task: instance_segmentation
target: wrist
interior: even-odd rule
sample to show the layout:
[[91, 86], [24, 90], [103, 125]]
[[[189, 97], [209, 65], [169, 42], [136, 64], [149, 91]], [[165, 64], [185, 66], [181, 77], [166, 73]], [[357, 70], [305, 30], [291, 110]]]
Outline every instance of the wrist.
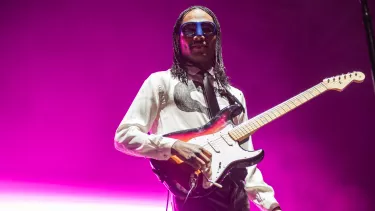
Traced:
[[281, 211], [281, 207], [279, 206], [278, 206], [274, 208], [273, 207], [272, 211]]
[[178, 146], [178, 142], [180, 142], [180, 140], [176, 140], [176, 138], [173, 143], [173, 145], [172, 143], [170, 150], [171, 148], [171, 153], [172, 155], [176, 155], [177, 154], [177, 150], [176, 149]]

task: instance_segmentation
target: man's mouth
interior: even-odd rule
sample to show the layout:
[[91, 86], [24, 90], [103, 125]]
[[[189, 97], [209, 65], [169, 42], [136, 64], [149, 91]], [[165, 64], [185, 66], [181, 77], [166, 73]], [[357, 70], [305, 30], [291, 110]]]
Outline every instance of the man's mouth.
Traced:
[[194, 44], [190, 47], [195, 48], [201, 48], [206, 47], [208, 46], [202, 43], [197, 44], [199, 43], [196, 44]]

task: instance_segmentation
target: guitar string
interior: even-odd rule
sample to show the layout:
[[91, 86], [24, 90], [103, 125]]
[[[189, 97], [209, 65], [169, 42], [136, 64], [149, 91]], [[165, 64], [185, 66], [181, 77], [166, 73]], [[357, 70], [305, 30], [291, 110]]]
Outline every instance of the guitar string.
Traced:
[[[225, 138], [230, 138], [229, 134], [223, 134], [225, 135], [221, 135], [221, 137], [216, 139], [211, 140], [213, 141], [208, 142], [203, 145], [201, 145], [204, 149], [209, 150], [207, 149], [209, 148], [209, 149], [213, 148], [214, 152], [215, 151], [215, 147], [218, 147], [218, 143], [219, 144], [223, 141], [224, 141], [226, 142]], [[232, 140], [235, 142], [237, 141]], [[229, 145], [228, 142], [227, 144]], [[207, 147], [208, 147], [208, 148], [205, 148]]]

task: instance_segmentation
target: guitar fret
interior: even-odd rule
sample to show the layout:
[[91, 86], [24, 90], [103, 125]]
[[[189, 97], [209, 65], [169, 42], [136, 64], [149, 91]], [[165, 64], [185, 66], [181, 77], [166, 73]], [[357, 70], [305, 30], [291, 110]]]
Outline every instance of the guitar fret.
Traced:
[[295, 107], [297, 107], [291, 99], [290, 103]]
[[[263, 123], [264, 124], [268, 123], [268, 121], [263, 115], [261, 116], [260, 117], [260, 118]], [[263, 122], [263, 120], [264, 120], [264, 121]]]
[[275, 113], [273, 109], [270, 109], [270, 113], [274, 115], [274, 119], [276, 119], [278, 117]]
[[307, 100], [310, 100], [311, 99], [309, 95], [307, 95], [307, 91], [306, 90], [303, 94], [302, 92], [303, 96], [305, 96]]
[[301, 102], [304, 103], [308, 100], [305, 98], [306, 97], [301, 94], [299, 94], [298, 96], [300, 100], [301, 98]]
[[239, 137], [243, 137], [244, 135], [244, 133], [239, 130], [238, 132], [239, 136]]
[[307, 98], [305, 94], [306, 93], [301, 93], [301, 94], [306, 100], [307, 102], [309, 100], [308, 96]]
[[257, 128], [251, 121], [247, 123], [248, 127], [251, 128], [251, 131], [255, 131]]
[[243, 135], [242, 126], [241, 126], [237, 128], [237, 131], [240, 136], [242, 136]]
[[233, 133], [238, 137], [236, 138], [240, 138], [241, 137], [238, 132], [238, 129], [237, 129], [233, 131], [235, 132]]
[[286, 101], [285, 104], [288, 108], [289, 111], [290, 109], [291, 111], [292, 107], [288, 101]]
[[261, 125], [257, 123], [259, 122], [254, 121], [252, 123], [256, 129], [260, 128], [261, 126]]
[[290, 111], [291, 110], [293, 109], [293, 105], [289, 103], [291, 102], [287, 101], [286, 100], [286, 104]]
[[[259, 124], [261, 126], [264, 124], [262, 120], [258, 117], [256, 120]], [[259, 119], [259, 123], [258, 121]]]
[[315, 96], [315, 95], [312, 89], [309, 89], [309, 94], [311, 94], [314, 98]]
[[303, 104], [298, 97], [293, 98], [295, 99], [298, 104], [299, 105]]
[[321, 93], [317, 88], [315, 85], [313, 88], [318, 94], [317, 95]]
[[312, 97], [310, 93], [309, 93], [307, 89], [304, 93], [308, 98], [310, 100]]
[[[268, 122], [272, 121], [272, 118], [267, 114], [264, 115]], [[268, 117], [268, 118], [267, 119], [267, 117]]]
[[[275, 109], [270, 109], [273, 114], [274, 114], [275, 118], [276, 118], [281, 114]], [[275, 114], [276, 111], [278, 114]]]
[[280, 112], [280, 113], [285, 114], [286, 113], [284, 109], [281, 107], [279, 106], [277, 107]]
[[309, 91], [309, 93], [315, 97], [316, 95], [315, 96], [313, 88], [310, 88]]
[[278, 106], [279, 109], [282, 109], [284, 115], [286, 112], [282, 106]]
[[325, 91], [324, 86], [323, 88], [320, 84], [316, 86], [316, 89], [321, 93], [323, 93]]
[[320, 92], [323, 92], [327, 90], [327, 88], [324, 84], [320, 83], [318, 86], [318, 90], [319, 89], [323, 90]]
[[254, 131], [256, 129], [254, 128], [253, 128], [251, 124], [245, 126], [250, 130], [248, 131]]
[[[263, 116], [264, 115], [260, 116], [260, 118], [264, 124], [266, 124], [268, 123], [268, 120], [266, 119], [266, 117]], [[264, 119], [262, 120], [262, 119]], [[263, 121], [264, 120], [264, 121]]]
[[262, 116], [260, 116], [260, 120], [262, 121], [263, 125], [264, 125], [269, 122]]
[[244, 135], [248, 133], [249, 132], [251, 131], [247, 131], [247, 127], [243, 126], [241, 128], [240, 126], [242, 133], [243, 131]]
[[243, 126], [239, 127], [238, 129], [241, 136], [245, 134], [246, 134], [246, 132], [243, 127]]
[[304, 103], [304, 102], [301, 101], [300, 96], [296, 96], [295, 98], [299, 101], [300, 105]]
[[254, 130], [254, 129], [249, 123], [243, 126], [246, 127], [246, 130], [249, 131], [249, 132]]
[[309, 89], [304, 92], [307, 94], [309, 94], [310, 98], [314, 97], [311, 93], [310, 91], [312, 90]]
[[231, 133], [231, 134], [233, 137], [233, 139], [238, 139], [239, 138], [236, 133], [236, 130], [232, 130]]
[[257, 128], [251, 121], [249, 122], [245, 125], [247, 129], [248, 132], [246, 133], [249, 133], [257, 129]]
[[284, 109], [284, 105], [285, 107], [284, 103], [282, 106], [281, 104], [281, 108], [286, 112], [290, 110], [287, 108]]
[[258, 118], [255, 118], [255, 122], [258, 124], [258, 128], [261, 127], [262, 123], [258, 121]]
[[295, 107], [299, 106], [299, 103], [294, 99], [296, 98], [291, 98], [291, 101]]
[[236, 127], [236, 133], [238, 137], [241, 137], [242, 136], [241, 133], [239, 126], [237, 129]]
[[289, 110], [292, 110], [293, 108], [293, 104], [290, 103], [289, 100], [288, 101], [287, 100], [285, 104], [288, 106]]
[[276, 108], [273, 110], [278, 113], [276, 114], [278, 117], [282, 115], [281, 111], [280, 113], [279, 110]]

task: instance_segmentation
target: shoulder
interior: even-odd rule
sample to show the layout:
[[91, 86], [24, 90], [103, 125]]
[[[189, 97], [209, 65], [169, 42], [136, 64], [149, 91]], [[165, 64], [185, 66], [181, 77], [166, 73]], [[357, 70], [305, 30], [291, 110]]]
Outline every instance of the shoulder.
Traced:
[[172, 76], [170, 70], [171, 69], [167, 69], [167, 70], [156, 71], [149, 74], [145, 80], [144, 79], [144, 84], [146, 84], [149, 86], [162, 86], [168, 84], [172, 78]]
[[163, 70], [154, 72], [152, 73], [148, 76], [148, 80], [156, 81], [165, 80], [171, 79], [172, 77], [170, 69], [166, 69], [168, 70]]
[[157, 71], [150, 73], [146, 80], [144, 82], [144, 86], [149, 87], [149, 89], [151, 89], [156, 92], [156, 90], [160, 94], [168, 92], [171, 89], [173, 89], [174, 85], [178, 83], [178, 80], [172, 76], [171, 70], [170, 69], [166, 69], [166, 70]]
[[236, 97], [240, 100], [244, 99], [245, 98], [244, 95], [243, 91], [239, 89], [239, 88], [232, 85], [229, 85], [228, 90], [229, 91]]

